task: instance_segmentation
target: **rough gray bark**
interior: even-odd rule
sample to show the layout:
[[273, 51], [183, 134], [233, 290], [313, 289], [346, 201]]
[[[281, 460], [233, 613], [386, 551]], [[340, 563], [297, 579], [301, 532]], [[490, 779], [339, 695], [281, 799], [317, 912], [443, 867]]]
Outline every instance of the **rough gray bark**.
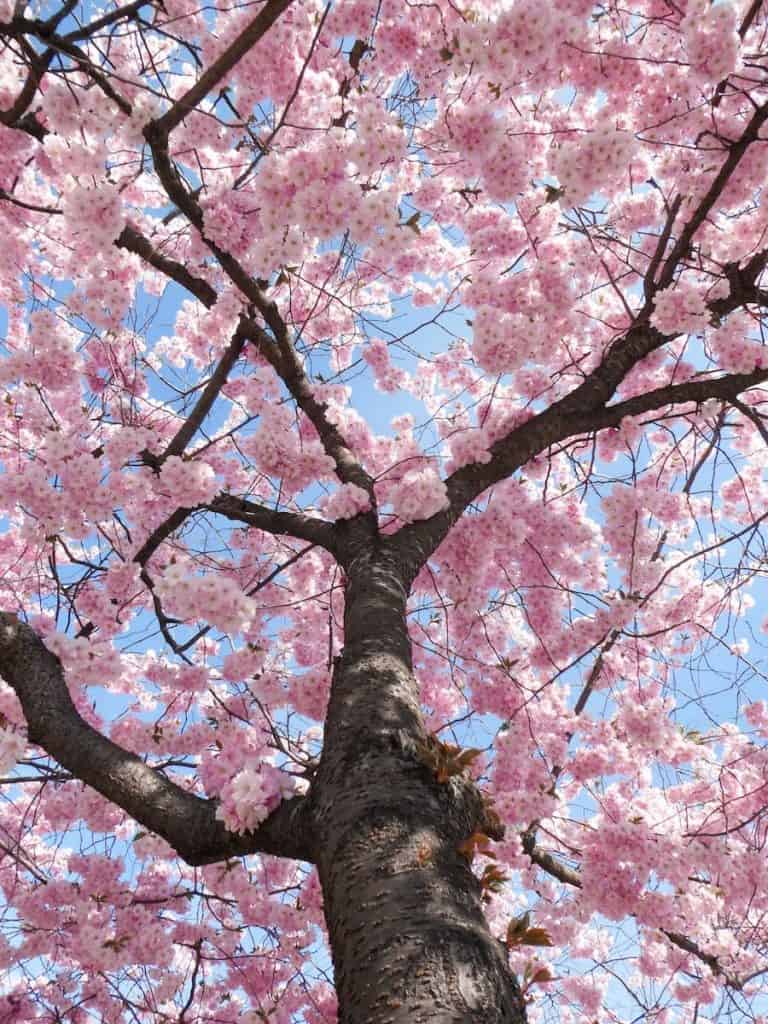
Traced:
[[323, 888], [342, 1024], [517, 1023], [526, 1019], [520, 991], [508, 965], [506, 950], [490, 933], [483, 914], [480, 887], [458, 845], [474, 831], [487, 829], [482, 802], [473, 784], [457, 778], [441, 784], [419, 754], [425, 738], [405, 621], [407, 573], [383, 546], [358, 557], [350, 566], [344, 654], [337, 662], [326, 726], [325, 749], [318, 773], [314, 800], [317, 863]]

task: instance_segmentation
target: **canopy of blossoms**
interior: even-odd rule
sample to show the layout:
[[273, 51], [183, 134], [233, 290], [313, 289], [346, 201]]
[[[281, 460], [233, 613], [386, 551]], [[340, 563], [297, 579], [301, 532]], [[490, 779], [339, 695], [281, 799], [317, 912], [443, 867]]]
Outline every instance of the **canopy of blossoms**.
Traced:
[[[320, 1024], [337, 1020], [319, 882], [299, 843], [288, 855], [268, 838], [275, 811], [301, 799], [317, 770], [334, 665], [344, 646], [345, 538], [363, 519], [382, 537], [403, 537], [424, 552], [408, 600], [408, 623], [426, 727], [442, 743], [478, 749], [466, 764], [500, 820], [496, 843], [480, 834], [469, 848], [493, 934], [507, 943], [534, 1022], [755, 1020], [768, 1012], [768, 698], [760, 665], [765, 544], [768, 356], [763, 331], [768, 289], [766, 18], [761, 1], [635, 0], [627, 6], [579, 1], [281, 0], [208, 6], [180, 0], [33, 7], [0, 0], [0, 302], [4, 311], [0, 383], [0, 604], [7, 629], [20, 617], [60, 660], [76, 726], [54, 747], [24, 690], [0, 667], [0, 1021]], [[162, 789], [202, 798], [223, 838], [210, 859], [164, 830], [161, 794], [155, 818], [96, 784], [75, 750], [87, 725], [142, 760]]]

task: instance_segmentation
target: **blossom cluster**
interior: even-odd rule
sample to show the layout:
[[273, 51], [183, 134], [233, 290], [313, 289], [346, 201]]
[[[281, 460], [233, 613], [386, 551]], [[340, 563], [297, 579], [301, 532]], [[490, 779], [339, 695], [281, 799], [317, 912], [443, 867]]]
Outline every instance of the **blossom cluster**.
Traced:
[[413, 469], [408, 471], [390, 493], [389, 499], [397, 516], [405, 522], [412, 522], [429, 518], [448, 506], [448, 496], [446, 486], [435, 469], [428, 465], [422, 468]]
[[296, 791], [296, 783], [293, 777], [269, 764], [262, 763], [259, 767], [247, 766], [241, 769], [221, 790], [217, 816], [231, 832], [245, 833], [256, 829], [268, 816], [281, 800], [293, 796]]
[[200, 460], [184, 460], [177, 456], [171, 456], [164, 461], [159, 474], [160, 487], [175, 500], [182, 501], [186, 505], [202, 504], [211, 500], [218, 490], [214, 472], [211, 466]]
[[47, 310], [37, 310], [30, 315], [28, 329], [21, 335], [13, 338], [13, 347], [8, 358], [4, 359], [0, 368], [0, 385], [20, 379], [31, 385], [38, 384], [54, 392], [69, 388], [75, 377], [79, 361], [75, 351], [78, 336], [66, 323]]
[[473, 352], [480, 367], [491, 373], [502, 374], [516, 370], [529, 361], [535, 361], [540, 357], [551, 336], [552, 324], [541, 317], [535, 317], [522, 313], [500, 315], [498, 310], [490, 306], [481, 306], [476, 312], [474, 321]]
[[594, 193], [616, 185], [625, 175], [637, 149], [637, 144], [631, 132], [607, 127], [597, 128], [582, 136], [565, 138], [553, 151], [551, 159], [551, 171], [565, 190], [565, 199], [569, 205], [581, 205]]
[[370, 509], [370, 497], [364, 489], [354, 484], [343, 484], [332, 493], [321, 500], [320, 507], [327, 517], [333, 519], [350, 519]]
[[26, 748], [26, 741], [22, 734], [3, 725], [0, 729], [0, 775], [7, 775], [12, 770], [23, 755]]
[[708, 83], [718, 83], [736, 70], [740, 45], [738, 31], [738, 12], [735, 4], [730, 2], [715, 4], [692, 2], [687, 5], [686, 13], [680, 24], [685, 46], [691, 66], [699, 77]]
[[234, 579], [225, 575], [209, 574], [201, 576], [196, 573], [194, 567], [184, 562], [179, 561], [168, 565], [156, 583], [156, 589], [166, 605], [168, 611], [187, 620], [203, 619], [225, 631], [235, 633], [241, 631], [253, 617], [256, 606]]
[[663, 334], [694, 334], [703, 332], [709, 324], [711, 316], [707, 308], [707, 297], [690, 282], [684, 280], [656, 293], [654, 297], [654, 309], [650, 323]]
[[372, 339], [363, 352], [363, 359], [371, 368], [377, 389], [386, 392], [394, 392], [404, 387], [407, 383], [407, 374], [402, 370], [396, 367], [392, 363], [387, 345], [382, 339]]
[[300, 491], [313, 481], [330, 477], [334, 468], [333, 459], [325, 453], [319, 441], [310, 434], [305, 438], [298, 436], [293, 427], [291, 412], [286, 407], [270, 406], [262, 411], [257, 432], [242, 442], [243, 451], [252, 458], [255, 464], [261, 472], [281, 480], [285, 491], [290, 494]]
[[91, 244], [98, 249], [108, 248], [121, 233], [125, 222], [122, 202], [116, 189], [107, 183], [90, 188], [79, 185], [73, 185], [65, 190], [62, 199], [62, 211], [70, 231], [75, 236], [87, 232]]
[[741, 310], [731, 314], [719, 328], [710, 332], [708, 336], [708, 346], [718, 365], [728, 372], [747, 374], [768, 365], [768, 355], [764, 345], [754, 338], [754, 322], [750, 316]]

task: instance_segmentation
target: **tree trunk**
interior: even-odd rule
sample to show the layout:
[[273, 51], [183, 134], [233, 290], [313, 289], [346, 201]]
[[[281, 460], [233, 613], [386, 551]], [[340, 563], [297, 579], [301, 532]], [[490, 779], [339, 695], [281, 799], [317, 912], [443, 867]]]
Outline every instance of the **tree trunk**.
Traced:
[[324, 752], [316, 780], [316, 850], [335, 971], [340, 1024], [407, 1024], [462, 1022], [522, 1024], [525, 1013], [518, 986], [508, 966], [505, 948], [489, 932], [482, 909], [481, 889], [458, 845], [484, 823], [483, 802], [470, 780], [455, 778], [440, 784], [424, 759], [422, 745], [426, 739], [404, 615], [408, 581], [405, 571], [381, 551], [357, 559], [348, 569], [345, 651], [336, 664], [325, 734]]

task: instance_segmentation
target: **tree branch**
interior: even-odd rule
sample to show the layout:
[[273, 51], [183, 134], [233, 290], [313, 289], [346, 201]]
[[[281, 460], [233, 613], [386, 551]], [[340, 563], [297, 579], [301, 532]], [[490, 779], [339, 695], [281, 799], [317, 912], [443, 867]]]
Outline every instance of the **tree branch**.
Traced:
[[661, 387], [610, 406], [580, 408], [575, 400], [580, 388], [516, 428], [490, 447], [491, 460], [485, 464], [473, 463], [458, 469], [445, 481], [450, 505], [430, 519], [404, 526], [390, 541], [391, 546], [403, 552], [412, 566], [420, 567], [439, 544], [470, 502], [490, 486], [510, 476], [532, 458], [550, 446], [576, 436], [618, 426], [622, 419], [680, 404], [702, 403], [710, 399], [730, 401], [752, 387], [768, 381], [768, 370], [759, 369], [750, 374], [734, 374]]
[[197, 105], [235, 66], [242, 58], [267, 32], [294, 0], [267, 0], [257, 16], [207, 69], [193, 86], [170, 107], [155, 123], [159, 131], [167, 135], [186, 118]]
[[315, 428], [325, 451], [334, 461], [337, 475], [342, 482], [355, 484], [367, 491], [374, 501], [373, 480], [360, 464], [347, 445], [338, 427], [327, 418], [326, 405], [315, 397], [312, 384], [306, 373], [284, 326], [277, 336], [277, 344], [258, 324], [252, 323], [249, 327], [252, 342], [275, 370], [296, 402]]
[[133, 561], [143, 567], [162, 543], [177, 529], [183, 524], [186, 519], [196, 509], [188, 507], [179, 507], [153, 531], [133, 557]]
[[[10, 22], [0, 25], [0, 35], [18, 39], [23, 48], [30, 52], [30, 76], [25, 84], [22, 94], [31, 102], [38, 85], [54, 54], [63, 53], [70, 57], [81, 70], [86, 73], [101, 90], [109, 98], [126, 114], [130, 115], [132, 111], [132, 104], [114, 88], [108, 78], [97, 65], [93, 63], [85, 52], [70, 39], [56, 34], [55, 29], [58, 18], [54, 17], [46, 22], [20, 17], [13, 17]], [[48, 49], [40, 58], [25, 36], [29, 35], [46, 45]]]
[[[446, 481], [449, 506], [431, 518], [402, 528], [388, 543], [405, 555], [413, 572], [424, 563], [470, 503], [489, 487], [510, 476], [529, 460], [551, 445], [562, 442], [582, 432], [588, 433], [618, 425], [623, 417], [637, 415], [669, 405], [718, 398], [730, 401], [749, 388], [768, 379], [768, 373], [758, 369], [752, 374], [740, 374], [664, 387], [612, 406], [606, 404], [629, 372], [642, 359], [673, 339], [651, 326], [647, 319], [638, 321], [606, 351], [598, 367], [574, 390], [497, 441], [490, 448], [491, 459], [485, 464], [473, 463], [456, 470]], [[756, 284], [768, 264], [768, 249], [756, 253], [741, 267], [736, 263], [724, 265], [723, 272], [730, 285], [729, 295], [712, 301], [708, 307], [714, 318], [720, 318], [745, 305], [755, 304], [768, 309], [768, 294]]]
[[722, 193], [725, 186], [751, 144], [758, 139], [760, 130], [768, 117], [768, 102], [755, 111], [747, 126], [739, 139], [728, 146], [728, 154], [706, 193], [699, 203], [691, 217], [684, 226], [664, 263], [658, 283], [658, 289], [664, 289], [672, 283], [679, 263], [688, 250], [696, 232], [703, 223]]
[[216, 817], [217, 801], [202, 799], [180, 787], [144, 763], [142, 759], [100, 734], [80, 716], [70, 697], [61, 664], [29, 626], [22, 623], [11, 613], [0, 612], [0, 674], [18, 695], [27, 723], [30, 742], [41, 747], [67, 770], [121, 808], [142, 825], [166, 840], [188, 864], [197, 865], [211, 863], [246, 854], [262, 853], [308, 861], [313, 859], [308, 798], [299, 797], [283, 802], [258, 829], [244, 836], [229, 832]]
[[661, 233], [656, 247], [649, 263], [644, 279], [644, 292], [646, 299], [651, 298], [656, 289], [654, 278], [666, 250], [675, 220], [682, 204], [682, 196], [677, 195], [667, 211], [667, 218]]
[[[324, 404], [315, 398], [311, 383], [288, 336], [285, 325], [271, 302], [252, 280], [248, 278], [249, 298], [253, 300], [258, 292], [259, 298], [256, 308], [263, 313], [266, 308], [273, 326], [278, 331], [275, 341], [254, 319], [242, 317], [239, 333], [251, 342], [277, 373], [298, 405], [315, 427], [326, 452], [334, 459], [341, 480], [357, 484], [372, 493], [372, 481], [349, 450], [339, 430], [327, 417]], [[139, 255], [149, 264], [184, 287], [210, 309], [216, 303], [217, 293], [207, 281], [194, 275], [181, 263], [160, 253], [150, 242], [133, 227], [127, 226], [116, 241], [116, 246]], [[233, 259], [208, 242], [217, 258]], [[245, 282], [239, 281], [240, 290]], [[195, 203], [189, 195], [188, 202]], [[202, 219], [199, 228], [202, 235]]]
[[154, 464], [158, 468], [168, 457], [181, 455], [206, 418], [227, 380], [228, 376], [241, 354], [247, 340], [238, 328], [233, 337], [187, 418]]
[[[130, 113], [131, 105], [112, 88], [107, 78], [75, 44], [79, 40], [88, 39], [101, 28], [132, 17], [144, 6], [153, 0], [139, 0], [104, 15], [85, 27], [60, 36], [56, 34], [56, 30], [63, 19], [72, 11], [76, 3], [69, 1], [45, 21], [16, 16], [9, 22], [0, 25], [0, 35], [17, 38], [29, 59], [29, 72], [21, 91], [12, 107], [5, 111], [0, 111], [0, 121], [6, 125], [26, 132], [42, 142], [48, 133], [47, 129], [37, 121], [33, 113], [27, 112], [36, 94], [41, 80], [57, 52], [67, 53], [86, 71], [106, 94], [116, 102], [125, 112]], [[49, 45], [44, 52], [38, 54], [25, 37], [29, 34]]]
[[220, 514], [231, 520], [241, 522], [277, 536], [292, 536], [323, 547], [335, 555], [338, 543], [337, 532], [334, 524], [304, 514], [272, 509], [227, 493], [222, 493], [207, 505], [192, 507], [179, 507], [153, 531], [133, 557], [133, 561], [144, 567], [159, 547], [193, 512], [208, 511]]
[[[28, 110], [37, 92], [38, 87], [43, 76], [54, 56], [54, 51], [50, 48], [38, 55], [25, 40], [21, 40], [22, 47], [26, 50], [29, 61], [29, 72], [20, 92], [12, 106], [8, 109], [0, 112], [0, 121], [7, 126], [25, 131], [42, 142], [47, 131]], [[5, 26], [0, 33], [6, 35]]]
[[153, 247], [150, 241], [130, 225], [125, 227], [115, 242], [115, 246], [138, 255], [147, 263], [184, 287], [206, 307], [211, 308], [217, 300], [217, 294], [214, 288], [205, 280], [191, 273], [185, 265], [163, 254]]
[[[251, 341], [279, 376], [298, 405], [315, 427], [326, 452], [334, 461], [337, 475], [342, 482], [355, 484], [363, 488], [373, 498], [373, 479], [363, 468], [346, 443], [338, 427], [327, 418], [325, 404], [317, 399], [291, 338], [286, 324], [276, 304], [238, 261], [206, 235], [203, 211], [196, 198], [187, 188], [169, 153], [169, 132], [182, 117], [169, 119], [167, 114], [145, 126], [144, 135], [152, 153], [155, 170], [169, 198], [195, 228], [227, 276], [264, 320], [272, 335], [253, 320], [248, 321]], [[290, 0], [269, 0], [268, 7], [275, 6], [273, 21]], [[186, 102], [193, 90], [178, 102]], [[199, 81], [206, 79], [207, 71]]]
[[720, 377], [689, 381], [679, 385], [662, 387], [585, 415], [582, 429], [593, 431], [618, 426], [623, 418], [659, 410], [666, 406], [695, 403], [700, 404], [711, 399], [731, 401], [750, 388], [768, 381], [768, 370], [759, 369], [750, 374], [731, 374]]
[[154, 5], [155, 0], [133, 0], [133, 2], [117, 8], [90, 22], [82, 28], [71, 31], [63, 37], [68, 41], [77, 41], [85, 38], [91, 39], [94, 34], [104, 28], [113, 25], [122, 20], [129, 20], [139, 13], [141, 8], [150, 4]]
[[337, 532], [334, 524], [304, 514], [272, 509], [229, 494], [220, 494], [207, 507], [210, 511], [224, 515], [231, 520], [238, 521], [272, 534], [293, 536], [323, 547], [335, 555], [338, 544]]

